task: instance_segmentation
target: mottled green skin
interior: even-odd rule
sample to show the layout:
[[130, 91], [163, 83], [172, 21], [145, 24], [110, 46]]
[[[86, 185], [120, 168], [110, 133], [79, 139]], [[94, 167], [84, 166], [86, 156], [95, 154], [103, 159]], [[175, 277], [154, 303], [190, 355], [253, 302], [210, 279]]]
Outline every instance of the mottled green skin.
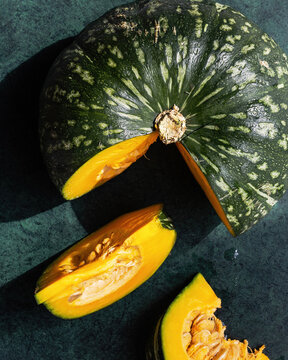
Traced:
[[158, 217], [159, 217], [159, 219], [163, 228], [170, 230], [174, 230], [175, 229], [173, 224], [171, 220], [171, 218], [167, 217], [163, 211], [161, 211]]
[[157, 114], [176, 104], [187, 120], [187, 131], [181, 141], [203, 172], [220, 202], [236, 235], [242, 233], [264, 216], [284, 193], [288, 186], [287, 173], [288, 156], [287, 97], [288, 75], [287, 58], [276, 43], [240, 13], [227, 6], [199, 1], [139, 1], [111, 11], [88, 26], [58, 58], [50, 72], [43, 91], [41, 103], [40, 130], [41, 145], [52, 178], [60, 190], [68, 179], [84, 162], [103, 149], [129, 138], [150, 133]]

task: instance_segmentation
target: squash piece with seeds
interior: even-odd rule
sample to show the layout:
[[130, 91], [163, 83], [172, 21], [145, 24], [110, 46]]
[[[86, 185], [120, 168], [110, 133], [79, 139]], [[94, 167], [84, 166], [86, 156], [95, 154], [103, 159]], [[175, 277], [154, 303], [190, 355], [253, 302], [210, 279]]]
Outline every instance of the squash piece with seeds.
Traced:
[[151, 343], [147, 347], [146, 360], [153, 360], [215, 360], [269, 360], [267, 356], [263, 353], [264, 345], [258, 350], [252, 351], [248, 346], [247, 340], [242, 341], [227, 339], [224, 333], [226, 328], [221, 321], [214, 314], [216, 309], [220, 307], [221, 301], [215, 294], [213, 290], [201, 274], [198, 274], [192, 281], [176, 298], [169, 307], [163, 318], [158, 322], [154, 336]]
[[240, 13], [225, 5], [208, 1], [178, 0], [151, 0], [132, 3], [112, 10], [86, 27], [68, 48], [60, 54], [49, 73], [43, 89], [40, 113], [40, 139], [44, 157], [51, 177], [66, 199], [73, 199], [82, 195], [122, 172], [148, 150], [149, 146], [159, 137], [166, 144], [176, 143], [190, 168], [222, 220], [232, 234], [237, 235], [247, 230], [269, 212], [288, 187], [287, 171], [288, 167], [288, 69], [287, 58], [275, 41]]
[[170, 220], [163, 214], [161, 205], [154, 205], [147, 208], [130, 213], [122, 216], [80, 241], [65, 252], [46, 269], [38, 281], [35, 294], [37, 304], [44, 304], [54, 315], [64, 318], [77, 318], [106, 307], [131, 292], [149, 278], [158, 268], [169, 254], [175, 242], [176, 234]]

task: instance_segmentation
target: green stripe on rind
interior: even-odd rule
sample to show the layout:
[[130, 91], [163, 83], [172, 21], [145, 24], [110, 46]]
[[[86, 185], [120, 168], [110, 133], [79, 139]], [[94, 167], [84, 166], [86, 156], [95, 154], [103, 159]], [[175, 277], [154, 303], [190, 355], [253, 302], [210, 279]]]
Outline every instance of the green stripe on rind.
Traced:
[[[258, 221], [284, 193], [287, 188], [288, 140], [288, 72], [287, 57], [270, 37], [253, 24], [249, 27], [244, 16], [228, 7], [212, 3], [186, 0], [154, 0], [133, 3], [111, 11], [88, 26], [58, 58], [50, 71], [41, 96], [40, 125], [40, 138], [42, 150], [52, 179], [60, 189], [71, 175], [86, 161], [99, 152], [115, 143], [137, 136], [149, 133], [157, 114], [175, 103], [187, 119], [187, 131], [183, 143], [199, 160], [199, 164], [229, 218], [236, 234], [241, 233]], [[231, 195], [223, 190], [224, 181], [231, 189]], [[231, 207], [240, 209], [236, 213], [227, 210]]]
[[[281, 173], [274, 180], [272, 175], [268, 180], [266, 176], [267, 172], [259, 170], [256, 172], [255, 168], [263, 163], [263, 161], [256, 161], [258, 156], [251, 156], [249, 160], [243, 159], [244, 153], [238, 153], [242, 156], [238, 157], [225, 153], [226, 159], [221, 156], [224, 146], [223, 144], [214, 151], [208, 147], [207, 152], [210, 158], [208, 163], [204, 157], [196, 156], [197, 150], [194, 142], [190, 142], [188, 137], [182, 141], [187, 150], [191, 155], [201, 169], [224, 211], [230, 224], [237, 236], [247, 230], [270, 211], [272, 207], [284, 193], [287, 186], [287, 178], [282, 179], [288, 169], [284, 167]], [[206, 137], [208, 133], [200, 130], [197, 136], [205, 134]], [[233, 171], [233, 179], [231, 176], [231, 167]], [[209, 163], [213, 158], [213, 166]], [[246, 172], [242, 170], [245, 166]], [[218, 170], [214, 169], [218, 166]]]
[[167, 217], [163, 211], [162, 210], [158, 216], [159, 219], [163, 228], [165, 228], [169, 230], [174, 230], [174, 226], [171, 219]]

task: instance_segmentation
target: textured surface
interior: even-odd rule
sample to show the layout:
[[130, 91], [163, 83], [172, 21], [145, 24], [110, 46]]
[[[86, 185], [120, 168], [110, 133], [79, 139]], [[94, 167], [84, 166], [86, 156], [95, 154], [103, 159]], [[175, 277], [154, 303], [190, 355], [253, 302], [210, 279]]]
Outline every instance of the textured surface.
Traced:
[[[265, 343], [271, 359], [284, 360], [288, 358], [287, 317], [286, 307], [288, 292], [287, 282], [288, 270], [287, 258], [288, 196], [284, 196], [267, 217], [242, 236], [233, 239], [217, 217], [173, 145], [166, 148], [160, 144], [153, 145], [146, 156], [151, 160], [143, 158], [121, 175], [82, 198], [71, 202], [64, 202], [48, 178], [41, 159], [37, 137], [37, 108], [39, 92], [49, 67], [56, 56], [71, 40], [67, 38], [76, 34], [88, 23], [122, 1], [78, 1], [53, 2], [35, 1], [1, 1], [0, 26], [0, 108], [1, 120], [0, 143], [1, 171], [0, 194], [1, 273], [0, 304], [1, 312], [0, 359], [65, 359], [130, 360], [143, 359], [145, 341], [154, 321], [174, 297], [193, 277], [195, 273], [201, 271], [222, 301], [224, 309], [217, 314], [228, 326], [228, 337], [250, 340], [252, 348]], [[56, 254], [82, 237], [119, 215], [159, 201], [165, 202], [167, 212], [173, 219], [179, 236], [172, 253], [157, 273], [146, 283], [127, 297], [108, 308], [82, 319], [66, 321], [55, 318], [44, 309], [35, 305], [33, 294], [35, 283], [41, 272]], [[288, 4], [274, 0], [241, 1], [226, 0], [225, 3], [241, 11], [271, 35], [287, 53], [287, 41], [288, 25], [284, 14], [288, 14]]]
[[[70, 177], [87, 161], [104, 150], [127, 139], [150, 133], [157, 114], [167, 111], [175, 104], [186, 119], [187, 129], [181, 142], [203, 173], [220, 203], [235, 234], [243, 233], [267, 214], [288, 187], [287, 171], [288, 167], [288, 121], [287, 104], [288, 65], [287, 58], [275, 41], [240, 13], [225, 5], [186, 0], [171, 0], [167, 1], [151, 0], [123, 6], [111, 11], [88, 26], [57, 59], [50, 71], [42, 91], [40, 111], [40, 143], [52, 180], [60, 190]], [[104, 169], [97, 177], [106, 176]]]

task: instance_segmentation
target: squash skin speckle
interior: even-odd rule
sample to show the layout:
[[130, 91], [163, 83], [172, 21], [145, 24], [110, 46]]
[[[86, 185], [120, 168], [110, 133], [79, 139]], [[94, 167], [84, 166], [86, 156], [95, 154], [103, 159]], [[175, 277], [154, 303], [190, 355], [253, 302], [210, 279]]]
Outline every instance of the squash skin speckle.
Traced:
[[211, 2], [180, 0], [153, 0], [137, 2], [114, 9], [86, 27], [69, 47], [60, 54], [50, 71], [42, 91], [40, 111], [40, 139], [42, 151], [52, 180], [61, 191], [71, 176], [84, 164], [102, 151], [126, 140], [151, 133], [154, 129], [153, 123], [158, 114], [169, 109], [176, 104], [187, 121], [187, 129], [180, 142], [205, 177], [216, 197], [234, 234], [239, 235], [258, 222], [284, 194], [288, 186], [287, 170], [288, 158], [287, 120], [288, 76], [287, 57], [273, 39], [263, 32], [243, 15], [227, 6]]

